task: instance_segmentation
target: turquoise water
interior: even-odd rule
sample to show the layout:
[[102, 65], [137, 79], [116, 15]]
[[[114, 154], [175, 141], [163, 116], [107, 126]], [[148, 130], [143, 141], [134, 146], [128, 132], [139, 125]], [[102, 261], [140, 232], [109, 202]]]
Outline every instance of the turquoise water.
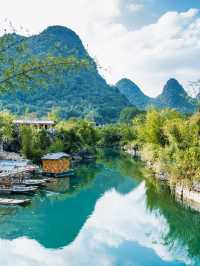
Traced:
[[32, 204], [26, 208], [16, 207], [0, 207], [0, 266], [100, 266], [158, 266], [165, 265], [169, 266], [182, 265], [200, 265], [200, 214], [182, 206], [172, 198], [166, 188], [160, 186], [151, 180], [144, 182], [144, 170], [140, 162], [135, 162], [127, 156], [120, 155], [109, 152], [100, 156], [95, 163], [79, 165], [76, 169], [77, 177], [61, 180], [48, 186], [48, 190], [39, 192], [32, 199]]

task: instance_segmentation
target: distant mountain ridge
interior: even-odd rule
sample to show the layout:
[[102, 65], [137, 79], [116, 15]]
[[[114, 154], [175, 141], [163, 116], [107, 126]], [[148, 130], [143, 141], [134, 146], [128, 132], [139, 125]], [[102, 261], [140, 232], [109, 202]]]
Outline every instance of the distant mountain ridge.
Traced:
[[72, 30], [62, 26], [50, 26], [38, 35], [27, 37], [20, 36], [16, 34], [12, 34], [13, 42], [19, 41], [25, 38], [29, 53], [24, 52], [23, 57], [12, 48], [6, 51], [20, 63], [32, 56], [41, 59], [46, 55], [53, 56], [73, 56], [79, 59], [87, 59], [89, 66], [87, 69], [81, 69], [65, 70], [53, 77], [48, 77], [46, 86], [30, 83], [30, 90], [24, 90], [17, 86], [15, 90], [0, 94], [0, 110], [6, 109], [10, 110], [15, 114], [22, 115], [26, 112], [35, 113], [40, 117], [45, 116], [54, 108], [60, 109], [60, 117], [64, 119], [73, 118], [87, 118], [100, 124], [117, 122], [121, 111], [125, 108], [133, 105], [143, 110], [152, 105], [162, 108], [170, 107], [183, 112], [193, 112], [196, 108], [196, 104], [193, 99], [189, 97], [182, 86], [174, 79], [169, 80], [164, 88], [163, 93], [156, 98], [152, 98], [145, 95], [139, 87], [129, 79], [122, 79], [114, 86], [108, 85], [104, 78], [99, 73], [95, 61], [91, 58], [78, 35]]
[[177, 110], [178, 111], [186, 113], [191, 113], [197, 110], [197, 103], [194, 99], [189, 96], [183, 87], [176, 79], [172, 78], [173, 79], [169, 79], [163, 89], [162, 93], [158, 96], [154, 98], [149, 97], [145, 95], [139, 87], [134, 83], [131, 80], [125, 79], [120, 80], [116, 85], [119, 89], [122, 94], [129, 100], [131, 104], [135, 105], [138, 108], [143, 110], [144, 109], [148, 108], [150, 106], [154, 106], [160, 108], [172, 108]]
[[180, 83], [175, 79], [171, 79], [167, 81], [166, 85], [165, 85], [162, 93], [157, 97], [156, 98], [156, 103], [158, 107], [163, 108], [167, 108], [169, 107], [177, 110], [178, 111], [188, 113], [193, 112], [195, 111], [197, 106], [196, 105], [195, 100], [190, 97]]
[[125, 79], [121, 79], [118, 83], [117, 81], [116, 87], [118, 87], [120, 92], [128, 99], [130, 103], [141, 109], [145, 109], [146, 106], [150, 103], [151, 99], [151, 98], [145, 95], [142, 91], [135, 83], [128, 79], [124, 78]]

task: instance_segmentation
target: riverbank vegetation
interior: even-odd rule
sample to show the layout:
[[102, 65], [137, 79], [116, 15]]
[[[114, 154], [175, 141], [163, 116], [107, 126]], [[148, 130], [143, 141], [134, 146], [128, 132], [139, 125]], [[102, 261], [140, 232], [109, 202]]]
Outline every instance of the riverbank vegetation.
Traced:
[[128, 109], [123, 112], [118, 123], [98, 126], [94, 123], [86, 120], [75, 119], [65, 120], [59, 120], [56, 115], [56, 111], [48, 115], [56, 121], [56, 127], [50, 130], [40, 129], [29, 126], [23, 126], [17, 127], [12, 124], [13, 116], [7, 112], [0, 112], [0, 139], [4, 144], [4, 148], [9, 151], [19, 152], [25, 157], [38, 163], [43, 155], [49, 152], [54, 152], [61, 151], [76, 155], [86, 154], [95, 155], [97, 147], [111, 147], [120, 148], [131, 145], [139, 147], [143, 160], [147, 162], [155, 171], [171, 181], [172, 183], [183, 182], [190, 184], [200, 180], [200, 148], [199, 144], [200, 136], [200, 112], [190, 116], [186, 116], [171, 109], [159, 110], [152, 108], [145, 112], [139, 112], [136, 110]]
[[136, 138], [135, 141], [140, 147], [143, 159], [148, 162], [148, 164], [152, 166], [156, 172], [165, 175], [173, 183], [181, 182], [189, 184], [200, 180], [200, 163], [199, 165], [200, 157], [200, 113], [193, 114], [192, 116], [185, 116], [173, 110], [162, 110], [150, 109], [146, 114], [138, 117], [133, 122], [133, 126]]
[[101, 126], [96, 126], [96, 124], [90, 121], [77, 119], [59, 120], [55, 112], [49, 114], [49, 118], [56, 120], [56, 126], [48, 130], [31, 126], [16, 126], [11, 122], [16, 118], [8, 112], [0, 112], [0, 137], [3, 143], [4, 149], [8, 151], [20, 153], [26, 158], [31, 159], [34, 163], [39, 163], [42, 156], [47, 153], [61, 151], [82, 157], [83, 154], [95, 155], [97, 147], [106, 147], [119, 148], [123, 146], [133, 139], [133, 128], [124, 123], [112, 124]]

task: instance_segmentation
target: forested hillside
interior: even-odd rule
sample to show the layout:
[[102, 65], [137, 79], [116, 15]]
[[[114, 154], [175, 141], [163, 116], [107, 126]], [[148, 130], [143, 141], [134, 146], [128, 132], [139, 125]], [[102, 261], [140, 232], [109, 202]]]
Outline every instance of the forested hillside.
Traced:
[[154, 106], [161, 109], [168, 108], [172, 108], [178, 111], [185, 113], [192, 113], [196, 111], [198, 105], [197, 101], [189, 96], [183, 87], [176, 79], [172, 79], [168, 80], [162, 91], [160, 95], [154, 98], [146, 96], [138, 86], [130, 80], [126, 79], [121, 79], [116, 85], [119, 89], [122, 94], [134, 105], [138, 108], [144, 110], [151, 106]]
[[28, 87], [24, 88], [17, 87], [13, 90], [7, 92], [0, 95], [0, 105], [1, 109], [8, 109], [17, 114], [24, 114], [24, 112], [35, 113], [39, 116], [44, 116], [54, 108], [58, 109], [61, 117], [66, 119], [72, 117], [86, 117], [99, 123], [114, 122], [118, 120], [121, 110], [130, 105], [127, 99], [119, 92], [118, 88], [109, 86], [103, 78], [99, 74], [94, 60], [89, 56], [80, 39], [73, 31], [67, 28], [59, 26], [53, 26], [48, 28], [38, 35], [26, 38], [15, 34], [12, 35], [13, 42], [20, 42], [22, 39], [27, 48], [24, 51], [23, 55], [17, 53], [16, 49], [11, 47], [8, 53], [15, 57], [16, 61], [21, 63], [26, 61], [27, 57], [42, 58], [47, 55], [60, 57], [65, 56], [70, 56], [87, 61], [87, 66], [84, 68], [74, 68], [66, 70], [58, 69], [53, 76], [47, 75], [38, 86], [38, 81], [30, 80]]

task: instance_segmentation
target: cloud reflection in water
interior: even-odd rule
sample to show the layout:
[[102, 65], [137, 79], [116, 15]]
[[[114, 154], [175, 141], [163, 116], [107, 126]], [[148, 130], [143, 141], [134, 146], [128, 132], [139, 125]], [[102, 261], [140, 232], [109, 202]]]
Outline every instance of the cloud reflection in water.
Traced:
[[97, 266], [126, 265], [150, 265], [154, 266], [159, 265], [184, 265], [190, 263], [185, 249], [178, 250], [178, 244], [174, 246], [172, 251], [164, 242], [164, 236], [169, 232], [169, 228], [165, 218], [158, 213], [147, 211], [146, 205], [145, 182], [143, 182], [128, 194], [122, 195], [114, 189], [107, 192], [98, 200], [93, 213], [88, 219], [79, 233], [78, 237], [69, 245], [61, 249], [54, 250], [45, 248], [36, 241], [25, 238], [20, 238], [13, 240], [0, 240], [0, 265], [5, 266], [59, 266], [86, 266], [93, 265]]

